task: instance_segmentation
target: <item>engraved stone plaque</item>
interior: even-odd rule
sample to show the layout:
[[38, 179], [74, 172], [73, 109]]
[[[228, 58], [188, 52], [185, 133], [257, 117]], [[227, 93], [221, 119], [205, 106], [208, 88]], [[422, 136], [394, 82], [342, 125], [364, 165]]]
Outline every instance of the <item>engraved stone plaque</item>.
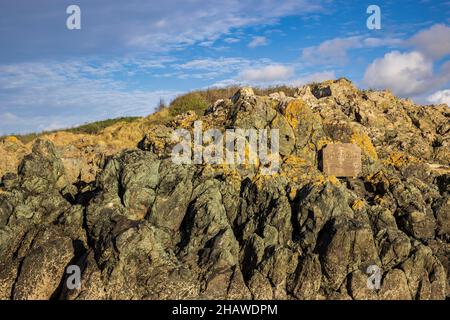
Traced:
[[328, 175], [332, 175], [338, 177], [357, 177], [361, 171], [362, 166], [361, 161], [361, 149], [357, 145], [349, 143], [337, 143], [327, 145], [323, 150], [323, 172]]

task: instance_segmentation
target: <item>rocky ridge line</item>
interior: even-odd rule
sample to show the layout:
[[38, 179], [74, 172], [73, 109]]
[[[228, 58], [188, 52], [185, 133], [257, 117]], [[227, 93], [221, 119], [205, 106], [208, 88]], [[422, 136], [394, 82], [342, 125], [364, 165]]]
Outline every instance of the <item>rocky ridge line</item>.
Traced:
[[[219, 101], [208, 109], [203, 117], [188, 112], [166, 125], [152, 126], [139, 143], [139, 149], [125, 150], [103, 159], [94, 182], [71, 179], [66, 173], [66, 166], [52, 142], [36, 140], [31, 154], [24, 157], [17, 172], [4, 175], [0, 189], [0, 299], [357, 299], [443, 299], [450, 297], [449, 274], [450, 243], [449, 150], [450, 113], [447, 106], [424, 107], [393, 97], [389, 92], [359, 91], [346, 79], [299, 87], [296, 97], [287, 97], [282, 93], [258, 97], [248, 88], [242, 89], [229, 99]], [[281, 134], [282, 172], [274, 176], [261, 175], [259, 166], [177, 165], [170, 160], [172, 130], [179, 127], [192, 130], [194, 120], [201, 120], [209, 128], [278, 128]], [[328, 144], [335, 141], [356, 143], [362, 148], [363, 170], [361, 177], [340, 179], [322, 174], [320, 170], [320, 150]], [[81, 290], [67, 290], [65, 268], [73, 263], [81, 267]], [[383, 272], [381, 289], [376, 291], [367, 289], [367, 266], [377, 264]]]

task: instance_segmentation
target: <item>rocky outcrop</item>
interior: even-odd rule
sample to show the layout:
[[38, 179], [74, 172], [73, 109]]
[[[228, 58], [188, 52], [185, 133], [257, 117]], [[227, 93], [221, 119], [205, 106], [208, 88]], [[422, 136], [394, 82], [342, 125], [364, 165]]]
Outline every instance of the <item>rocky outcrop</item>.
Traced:
[[[97, 135], [84, 133], [77, 133], [66, 131], [59, 131], [52, 133], [45, 133], [40, 135], [40, 139], [48, 140], [52, 142], [58, 155], [63, 163], [66, 171], [66, 176], [70, 183], [85, 182], [91, 182], [95, 180], [97, 174], [105, 164], [104, 162], [107, 157], [117, 153], [122, 150], [136, 148], [144, 133], [148, 129], [147, 119], [142, 118], [130, 123], [119, 122], [106, 128]], [[36, 139], [26, 143], [22, 143], [19, 139], [14, 136], [9, 136], [4, 138], [0, 138], [0, 153], [2, 156], [0, 159], [0, 177], [9, 172], [15, 172], [23, 157], [30, 153], [33, 145]]]
[[[220, 100], [199, 117], [193, 114], [178, 117], [168, 124], [153, 126], [142, 138], [137, 149], [125, 150], [105, 158], [100, 165], [94, 181], [80, 179], [75, 182], [67, 175], [67, 166], [52, 143], [44, 140], [36, 141], [30, 154], [24, 157], [17, 172], [3, 175], [0, 191], [0, 298], [5, 299], [444, 299], [450, 297], [449, 274], [450, 243], [449, 196], [449, 109], [445, 106], [423, 107], [396, 98], [387, 92], [359, 91], [346, 79], [299, 87], [297, 97], [287, 97], [282, 93], [259, 97], [246, 87], [228, 100]], [[174, 143], [171, 132], [180, 127], [191, 131], [195, 120], [202, 120], [206, 128], [276, 128], [280, 130], [281, 172], [274, 175], [263, 175], [261, 163], [248, 166], [175, 164], [169, 156]], [[363, 172], [359, 178], [339, 178], [324, 175], [320, 169], [322, 148], [334, 141], [356, 143], [362, 150]], [[68, 265], [77, 265], [81, 272], [81, 288], [67, 288]], [[368, 288], [368, 267], [376, 265], [381, 271], [381, 287], [375, 290]]]

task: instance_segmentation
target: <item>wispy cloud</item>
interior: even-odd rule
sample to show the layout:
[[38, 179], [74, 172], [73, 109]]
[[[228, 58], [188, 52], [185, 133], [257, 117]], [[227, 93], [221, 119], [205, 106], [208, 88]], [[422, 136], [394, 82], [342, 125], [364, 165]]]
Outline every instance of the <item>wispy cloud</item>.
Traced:
[[195, 70], [199, 70], [218, 71], [220, 70], [224, 72], [229, 72], [234, 71], [242, 67], [251, 63], [250, 59], [246, 59], [237, 57], [221, 57], [215, 59], [211, 58], [195, 59], [175, 66], [182, 69]]
[[264, 67], [255, 69], [246, 69], [241, 72], [238, 77], [241, 80], [251, 82], [270, 82], [286, 80], [290, 78], [293, 75], [294, 71], [292, 67], [281, 65], [269, 65]]
[[428, 56], [434, 59], [438, 59], [450, 54], [450, 27], [443, 24], [436, 24], [429, 28], [419, 32], [412, 37], [408, 42], [419, 50]]
[[297, 75], [296, 65], [270, 64], [268, 65], [255, 67], [242, 70], [236, 77], [219, 81], [213, 84], [213, 87], [224, 87], [232, 85], [245, 85], [267, 87], [265, 86], [281, 85], [300, 86], [309, 83], [333, 79], [337, 78], [334, 70], [330, 70], [315, 72], [304, 72]]
[[364, 82], [369, 86], [375, 88], [389, 88], [396, 94], [403, 96], [413, 95], [417, 95], [427, 91], [434, 85], [431, 81], [433, 77], [433, 65], [431, 61], [426, 59], [422, 54], [418, 52], [402, 53], [398, 51], [388, 52], [383, 58], [377, 59], [370, 64], [367, 69], [364, 76]]
[[[232, 39], [232, 30], [255, 25], [276, 23], [282, 16], [299, 16], [322, 10], [322, 1], [302, 0], [270, 0], [190, 1], [168, 0], [160, 2], [156, 5], [153, 1], [137, 0], [129, 1], [125, 4], [121, 1], [100, 0], [92, 1], [81, 0], [77, 3], [81, 7], [83, 23], [82, 29], [77, 32], [70, 32], [65, 27], [66, 16], [64, 3], [57, 0], [26, 1], [22, 0], [5, 0], [0, 2], [0, 11], [2, 15], [0, 33], [0, 46], [9, 50], [0, 52], [0, 57], [16, 60], [21, 57], [26, 58], [25, 52], [33, 50], [32, 56], [50, 57], [75, 56], [82, 54], [126, 54], [130, 49], [151, 52], [170, 51], [201, 43], [210, 44], [222, 36]], [[25, 35], [27, 42], [22, 41]]]
[[441, 90], [436, 92], [429, 96], [427, 100], [432, 103], [435, 104], [448, 104], [446, 105], [450, 106], [450, 89], [445, 89], [447, 90]]
[[[364, 79], [365, 84], [375, 88], [389, 88], [396, 94], [402, 96], [419, 96], [446, 85], [450, 80], [450, 60], [444, 62], [438, 67], [436, 62], [450, 54], [450, 28], [442, 24], [436, 24], [426, 29], [421, 30], [411, 37], [403, 42], [404, 46], [412, 46], [414, 50], [408, 52], [392, 51], [385, 54], [383, 58], [378, 58], [369, 64], [365, 72]], [[435, 99], [442, 98], [442, 91], [439, 91], [433, 96]]]
[[349, 62], [349, 58], [348, 54], [350, 49], [373, 48], [377, 47], [396, 46], [401, 45], [404, 40], [390, 37], [384, 38], [366, 37], [357, 35], [359, 36], [354, 36], [342, 38], [335, 38], [324, 41], [318, 45], [305, 48], [302, 51], [301, 58], [305, 63], [312, 64], [344, 65]]
[[224, 39], [224, 42], [231, 44], [233, 43], [237, 43], [241, 41], [239, 38], [228, 37]]
[[254, 36], [251, 41], [248, 45], [249, 48], [254, 48], [260, 46], [264, 46], [268, 44], [268, 41], [266, 37], [262, 36]]
[[320, 82], [322, 81], [336, 79], [336, 74], [334, 70], [326, 70], [328, 71], [312, 72], [314, 73], [304, 74], [300, 75], [299, 77], [291, 81], [290, 82], [291, 85], [296, 86], [302, 86], [302, 85], [314, 82]]
[[180, 64], [173, 64], [174, 68], [181, 71], [181, 74], [187, 77], [194, 77], [208, 79], [221, 77], [223, 76], [234, 77], [244, 71], [242, 70], [258, 70], [266, 66], [275, 64], [271, 59], [252, 59], [237, 57], [220, 57], [215, 59], [211, 58], [196, 59]]
[[[140, 47], [150, 50], [171, 49], [178, 48], [207, 40], [213, 41], [224, 35], [230, 34], [233, 29], [262, 24], [274, 24], [280, 17], [287, 16], [303, 15], [322, 10], [321, 1], [295, 0], [276, 1], [272, 0], [261, 1], [255, 0], [241, 1], [233, 0], [229, 1], [185, 2], [181, 4], [177, 1], [168, 0], [155, 11], [165, 11], [160, 13], [170, 22], [161, 30], [146, 27], [149, 23], [144, 26], [136, 28], [130, 35], [127, 42], [128, 45]], [[144, 6], [138, 10], [155, 10], [155, 6]]]
[[[383, 31], [369, 32], [363, 22], [358, 29], [359, 15], [364, 15], [365, 11], [354, 10], [355, 6], [326, 0], [229, 0], [193, 1], [167, 0], [155, 5], [154, 1], [136, 0], [126, 1], [95, 0], [76, 0], [82, 11], [82, 30], [70, 32], [65, 27], [67, 1], [53, 0], [1, 0], [0, 8], [0, 133], [29, 131], [68, 126], [116, 116], [149, 114], [162, 96], [167, 102], [178, 92], [214, 85], [244, 84], [265, 86], [279, 84], [300, 85], [309, 82], [335, 78], [338, 73], [358, 81], [365, 75], [366, 84], [377, 87], [389, 87], [397, 94], [445, 99], [450, 79], [450, 62], [448, 62], [450, 35], [446, 11], [433, 2], [434, 9], [422, 4], [410, 4], [416, 15], [411, 23], [403, 23], [390, 13], [402, 9], [400, 4], [386, 3], [383, 18]], [[428, 9], [427, 17], [437, 13], [439, 8], [440, 19], [422, 19], [422, 13]], [[265, 50], [258, 49], [266, 44]], [[346, 26], [345, 20], [352, 22]]]
[[[62, 63], [24, 63], [4, 66], [0, 66], [0, 95], [2, 102], [0, 106], [0, 133], [36, 131], [52, 128], [76, 125], [84, 122], [128, 115], [147, 115], [153, 111], [161, 96], [167, 101], [174, 97], [178, 92], [172, 91], [132, 89], [127, 88], [125, 83], [105, 75], [108, 71], [102, 70], [104, 68], [77, 61]], [[115, 66], [111, 65], [110, 73], [118, 70]]]

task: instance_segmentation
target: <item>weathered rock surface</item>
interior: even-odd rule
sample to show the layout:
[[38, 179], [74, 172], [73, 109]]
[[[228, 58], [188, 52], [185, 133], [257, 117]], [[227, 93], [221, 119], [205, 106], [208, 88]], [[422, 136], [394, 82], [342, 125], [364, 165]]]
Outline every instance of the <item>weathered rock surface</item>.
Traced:
[[[397, 99], [387, 92], [358, 91], [347, 79], [300, 87], [296, 97], [287, 97], [282, 93], [257, 97], [250, 88], [244, 88], [229, 100], [217, 101], [201, 118], [188, 113], [165, 125], [158, 125], [141, 137], [138, 149], [124, 150], [101, 160], [94, 182], [91, 177], [75, 179], [52, 142], [37, 140], [30, 154], [24, 157], [18, 171], [3, 175], [0, 186], [0, 299], [441, 299], [450, 298], [450, 275], [449, 124], [450, 112], [447, 106], [417, 106], [406, 100]], [[174, 164], [170, 158], [172, 130], [180, 128], [192, 130], [194, 120], [201, 120], [207, 128], [276, 128], [280, 130], [281, 172], [275, 175], [263, 175], [259, 164], [248, 166]], [[321, 173], [321, 150], [331, 142], [354, 143], [362, 149], [362, 172], [359, 177], [338, 179]], [[366, 269], [374, 264], [381, 269], [381, 287], [377, 290], [368, 289]], [[68, 265], [78, 265], [81, 271], [81, 288], [67, 288]]]

